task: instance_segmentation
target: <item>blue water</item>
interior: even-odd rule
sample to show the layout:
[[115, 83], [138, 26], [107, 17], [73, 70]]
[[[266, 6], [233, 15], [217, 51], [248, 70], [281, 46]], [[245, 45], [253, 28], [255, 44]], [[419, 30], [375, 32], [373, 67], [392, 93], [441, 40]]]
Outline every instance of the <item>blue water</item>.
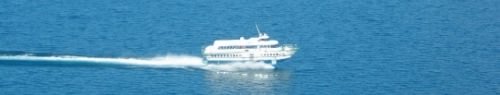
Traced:
[[[332, 94], [386, 94], [405, 95], [409, 94], [432, 95], [448, 94], [457, 95], [500, 95], [500, 0], [396, 0], [392, 1], [382, 0], [316, 0], [312, 1], [256, 0], [80, 0], [1, 0], [0, 5], [0, 93], [5, 95], [28, 94], [66, 95], [71, 94], [87, 95], [98, 94], [270, 94], [315, 94], [319, 95]], [[219, 65], [209, 65], [201, 63], [201, 47], [211, 44], [213, 40], [227, 38], [237, 39], [241, 36], [256, 36], [254, 24], [258, 24], [262, 30], [282, 43], [296, 44], [301, 48], [292, 58], [272, 66], [264, 64], [250, 65], [241, 64]]]

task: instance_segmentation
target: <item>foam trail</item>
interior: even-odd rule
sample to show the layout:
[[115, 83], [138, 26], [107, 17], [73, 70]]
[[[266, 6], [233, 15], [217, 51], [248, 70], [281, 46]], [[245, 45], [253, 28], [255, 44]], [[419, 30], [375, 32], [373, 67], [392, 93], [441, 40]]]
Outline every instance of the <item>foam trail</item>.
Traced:
[[94, 57], [72, 56], [45, 56], [23, 55], [0, 55], [0, 60], [8, 60], [31, 61], [43, 61], [66, 62], [90, 62], [94, 63], [115, 64], [131, 65], [151, 67], [172, 68], [195, 68], [213, 71], [234, 71], [262, 69], [274, 69], [273, 65], [262, 63], [239, 63], [217, 64], [204, 64], [202, 58], [194, 56], [184, 55], [170, 55], [158, 57], [148, 58], [106, 58]]
[[87, 62], [100, 63], [117, 64], [136, 65], [149, 66], [170, 67], [183, 67], [196, 66], [203, 65], [202, 63], [202, 59], [197, 57], [185, 56], [173, 56], [157, 57], [149, 59], [127, 58], [103, 58], [93, 57], [71, 56], [43, 56], [21, 55], [17, 55], [15, 56], [0, 56], [0, 60], [5, 60], [36, 61], [53, 61], [74, 62]]

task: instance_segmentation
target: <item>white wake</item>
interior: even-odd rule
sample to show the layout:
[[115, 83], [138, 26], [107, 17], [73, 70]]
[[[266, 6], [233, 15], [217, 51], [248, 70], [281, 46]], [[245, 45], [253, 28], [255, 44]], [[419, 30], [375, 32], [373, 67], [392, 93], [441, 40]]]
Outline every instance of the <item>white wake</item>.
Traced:
[[262, 63], [241, 63], [237, 62], [224, 64], [207, 64], [203, 63], [203, 59], [199, 57], [186, 55], [171, 55], [149, 58], [107, 58], [95, 57], [73, 56], [45, 56], [23, 55], [0, 55], [0, 60], [7, 60], [30, 61], [43, 61], [66, 62], [87, 62], [103, 64], [114, 64], [129, 65], [140, 66], [160, 68], [194, 68], [213, 71], [232, 71], [249, 70], [274, 69], [273, 65]]

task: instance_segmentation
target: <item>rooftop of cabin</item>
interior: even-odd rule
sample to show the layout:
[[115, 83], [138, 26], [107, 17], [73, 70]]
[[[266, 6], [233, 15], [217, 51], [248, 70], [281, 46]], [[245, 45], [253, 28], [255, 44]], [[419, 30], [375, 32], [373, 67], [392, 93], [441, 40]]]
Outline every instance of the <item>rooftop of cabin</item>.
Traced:
[[248, 39], [241, 38], [238, 40], [218, 40], [214, 41], [214, 46], [223, 46], [240, 45], [275, 45], [279, 43], [277, 40], [271, 40], [267, 39], [263, 40], [261, 38], [253, 37]]

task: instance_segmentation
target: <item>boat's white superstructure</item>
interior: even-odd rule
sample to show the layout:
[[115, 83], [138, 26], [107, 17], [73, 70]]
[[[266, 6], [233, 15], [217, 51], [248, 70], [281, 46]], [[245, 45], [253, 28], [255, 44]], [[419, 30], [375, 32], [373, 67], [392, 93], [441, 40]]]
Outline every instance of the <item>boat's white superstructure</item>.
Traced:
[[203, 53], [204, 56], [207, 61], [216, 61], [220, 62], [229, 61], [270, 61], [274, 64], [279, 60], [290, 58], [295, 53], [297, 49], [295, 45], [279, 45], [279, 42], [277, 40], [273, 40], [265, 33], [261, 33], [256, 24], [257, 30], [259, 34], [258, 37], [252, 37], [247, 39], [243, 37], [239, 39], [233, 40], [217, 40], [211, 45], [204, 48]]

